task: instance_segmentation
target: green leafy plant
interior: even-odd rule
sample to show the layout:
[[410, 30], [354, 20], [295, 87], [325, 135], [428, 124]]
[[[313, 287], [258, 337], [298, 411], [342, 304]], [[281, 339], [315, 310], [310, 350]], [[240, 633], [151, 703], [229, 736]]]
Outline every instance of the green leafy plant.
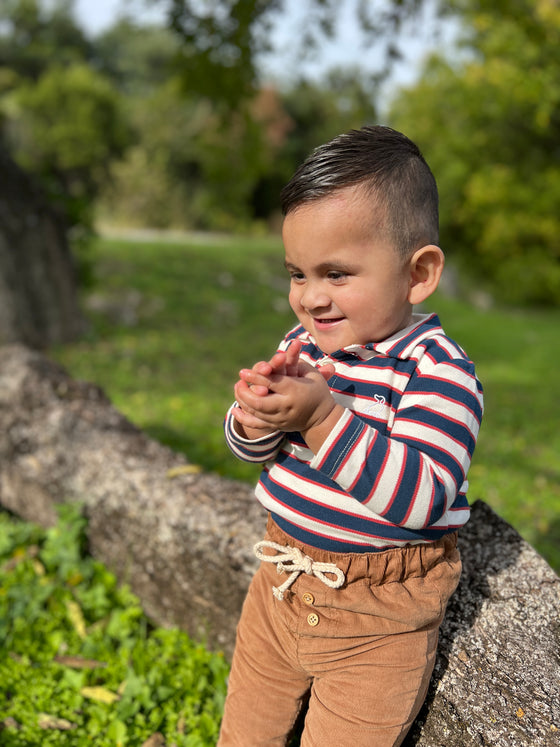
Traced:
[[0, 744], [10, 747], [69, 744], [79, 747], [93, 744], [97, 747], [140, 746], [153, 735], [162, 735], [161, 743], [178, 747], [205, 747], [216, 742], [225, 695], [228, 666], [221, 654], [208, 652], [203, 645], [193, 642], [182, 630], [153, 628], [143, 613], [138, 598], [125, 586], [118, 585], [114, 575], [86, 553], [85, 520], [76, 507], [62, 506], [58, 525], [46, 530], [0, 512]]

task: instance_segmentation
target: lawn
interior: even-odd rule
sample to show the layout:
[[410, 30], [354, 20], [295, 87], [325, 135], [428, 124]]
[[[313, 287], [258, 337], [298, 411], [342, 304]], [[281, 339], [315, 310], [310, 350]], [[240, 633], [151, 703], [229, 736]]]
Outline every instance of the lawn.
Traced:
[[[270, 356], [285, 330], [295, 323], [287, 301], [287, 281], [280, 242], [276, 239], [199, 239], [179, 241], [98, 240], [93, 249], [96, 281], [83, 297], [89, 325], [81, 341], [52, 349], [49, 354], [64, 365], [74, 377], [98, 383], [124, 414], [155, 438], [188, 455], [189, 459], [206, 469], [254, 483], [259, 470], [234, 460], [223, 443], [222, 418], [232, 398], [232, 388], [238, 369]], [[475, 362], [485, 390], [485, 418], [470, 475], [470, 500], [484, 499], [544, 555], [555, 570], [560, 571], [560, 437], [557, 426], [560, 419], [560, 380], [556, 367], [560, 362], [558, 338], [560, 310], [479, 310], [439, 294], [431, 299], [428, 310], [438, 311], [445, 330], [463, 346]]]

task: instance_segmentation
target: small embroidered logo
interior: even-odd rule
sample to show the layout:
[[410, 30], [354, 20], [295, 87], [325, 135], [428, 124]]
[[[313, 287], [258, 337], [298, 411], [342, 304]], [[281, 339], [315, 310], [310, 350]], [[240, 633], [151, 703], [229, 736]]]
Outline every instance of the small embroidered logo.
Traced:
[[383, 395], [374, 394], [374, 401], [363, 411], [367, 414], [376, 414], [382, 411], [386, 403], [386, 399]]

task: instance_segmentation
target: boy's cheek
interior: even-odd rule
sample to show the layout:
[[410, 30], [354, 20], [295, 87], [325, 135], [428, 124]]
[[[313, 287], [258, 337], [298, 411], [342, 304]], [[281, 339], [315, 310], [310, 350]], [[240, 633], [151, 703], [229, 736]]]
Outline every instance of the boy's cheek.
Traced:
[[288, 296], [288, 299], [290, 306], [296, 315], [301, 311], [301, 305], [299, 300], [301, 294], [296, 291], [298, 290], [291, 289]]
[[310, 331], [308, 327], [308, 318], [304, 310], [300, 304], [294, 303], [290, 303], [290, 305], [294, 314], [307, 331]]

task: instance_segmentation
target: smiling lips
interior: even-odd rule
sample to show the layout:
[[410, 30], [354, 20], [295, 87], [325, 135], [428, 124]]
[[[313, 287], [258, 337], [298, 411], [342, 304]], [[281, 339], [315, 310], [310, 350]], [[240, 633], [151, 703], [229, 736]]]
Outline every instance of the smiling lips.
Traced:
[[323, 328], [332, 326], [337, 324], [342, 321], [343, 321], [344, 317], [337, 318], [314, 318], [313, 321], [317, 328]]

